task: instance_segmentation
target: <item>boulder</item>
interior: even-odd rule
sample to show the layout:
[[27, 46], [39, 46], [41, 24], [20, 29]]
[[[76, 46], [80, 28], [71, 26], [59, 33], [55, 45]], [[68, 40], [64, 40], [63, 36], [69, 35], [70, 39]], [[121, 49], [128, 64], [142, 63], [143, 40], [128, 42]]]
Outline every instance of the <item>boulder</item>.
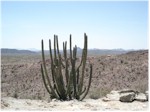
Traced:
[[109, 101], [119, 101], [120, 96], [119, 91], [111, 91], [110, 93], [106, 95], [107, 96], [102, 99], [102, 100], [106, 102]]
[[130, 92], [126, 93], [122, 93], [120, 96], [119, 101], [124, 102], [133, 102], [135, 100], [135, 96], [136, 96], [135, 92]]
[[119, 101], [124, 102], [133, 102], [135, 99], [135, 97], [138, 92], [131, 89], [124, 89], [119, 92], [120, 94], [120, 96]]
[[134, 101], [135, 97], [135, 91], [130, 89], [123, 89], [125, 90], [115, 91], [111, 91], [110, 93], [106, 95], [106, 97], [102, 99], [102, 100], [106, 102], [107, 101], [117, 101], [126, 102], [130, 102]]
[[116, 91], [111, 91], [108, 95], [107, 93], [106, 98], [105, 96], [102, 100], [106, 102], [109, 101], [114, 101], [129, 102], [133, 102], [134, 100], [142, 102], [148, 101], [148, 91], [144, 92], [146, 93], [141, 93], [137, 91], [135, 91], [131, 89], [122, 89], [124, 90]]

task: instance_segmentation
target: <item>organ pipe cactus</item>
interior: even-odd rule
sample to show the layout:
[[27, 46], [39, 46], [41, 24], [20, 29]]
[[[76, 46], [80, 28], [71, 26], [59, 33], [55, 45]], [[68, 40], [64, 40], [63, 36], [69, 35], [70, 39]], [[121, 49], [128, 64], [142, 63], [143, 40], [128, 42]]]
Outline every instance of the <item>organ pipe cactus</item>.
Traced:
[[51, 40], [49, 40], [49, 46], [50, 60], [51, 75], [49, 74], [47, 69], [46, 64], [44, 50], [44, 44], [43, 40], [41, 41], [42, 53], [42, 60], [41, 69], [42, 77], [44, 84], [45, 87], [51, 98], [55, 98], [61, 100], [73, 100], [71, 99], [83, 100], [86, 96], [89, 90], [91, 84], [92, 74], [92, 64], [90, 64], [90, 70], [88, 84], [86, 85], [84, 85], [84, 74], [86, 64], [87, 56], [87, 43], [88, 39], [86, 34], [84, 34], [84, 47], [82, 53], [81, 61], [80, 62], [77, 67], [77, 46], [74, 47], [72, 51], [72, 39], [70, 34], [70, 54], [69, 52], [68, 54], [67, 46], [67, 42], [63, 42], [63, 53], [60, 53], [59, 49], [58, 36], [56, 35], [54, 35], [54, 49], [52, 54]]

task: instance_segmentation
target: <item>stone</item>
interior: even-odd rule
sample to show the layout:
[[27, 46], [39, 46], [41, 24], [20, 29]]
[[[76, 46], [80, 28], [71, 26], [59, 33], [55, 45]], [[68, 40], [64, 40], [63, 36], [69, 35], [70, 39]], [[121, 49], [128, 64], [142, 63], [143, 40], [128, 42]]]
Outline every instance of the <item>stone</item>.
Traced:
[[124, 90], [116, 91], [111, 91], [108, 95], [107, 93], [106, 98], [105, 96], [102, 100], [106, 102], [109, 101], [114, 101], [129, 102], [133, 102], [134, 100], [142, 102], [148, 101], [148, 91], [144, 92], [146, 93], [141, 93], [137, 91], [135, 91], [131, 89], [122, 89]]
[[134, 90], [128, 89], [123, 89], [125, 90], [116, 91], [112, 91], [108, 94], [107, 94], [105, 98], [101, 99], [106, 102], [109, 101], [116, 101], [127, 102], [131, 102], [135, 100], [135, 96], [136, 94]]
[[128, 93], [122, 93], [120, 97], [119, 101], [124, 102], [133, 102], [135, 99], [136, 94], [134, 92], [130, 92]]
[[149, 98], [149, 94], [147, 90], [145, 93], [147, 100], [148, 102]]
[[107, 101], [119, 101], [119, 97], [120, 97], [119, 91], [111, 91], [110, 93], [106, 95], [106, 97], [102, 99], [102, 100], [106, 102]]
[[55, 102], [58, 100], [55, 98], [50, 101]]
[[140, 101], [143, 102], [148, 101], [148, 99], [147, 95], [143, 93], [140, 93], [136, 95], [135, 99], [136, 101]]

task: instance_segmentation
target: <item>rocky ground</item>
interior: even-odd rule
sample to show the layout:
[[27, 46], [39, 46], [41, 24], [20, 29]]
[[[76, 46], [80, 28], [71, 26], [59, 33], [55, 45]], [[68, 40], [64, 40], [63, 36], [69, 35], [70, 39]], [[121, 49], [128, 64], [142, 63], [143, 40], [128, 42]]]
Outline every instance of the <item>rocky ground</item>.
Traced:
[[[104, 96], [112, 90], [118, 90], [126, 88], [132, 89], [136, 90], [140, 92], [144, 92], [148, 90], [148, 50], [144, 50], [140, 51], [137, 51], [131, 52], [124, 54], [118, 55], [88, 56], [88, 60], [86, 61], [91, 61], [93, 64], [93, 76], [91, 86], [89, 93], [86, 98], [85, 101], [96, 102], [101, 102], [100, 98]], [[41, 60], [41, 56], [29, 55], [23, 55], [12, 56], [2, 55], [1, 60], [1, 92], [6, 95], [2, 96], [2, 103], [4, 102], [9, 103], [7, 104], [11, 106], [6, 107], [2, 105], [2, 108], [8, 109], [15, 108], [11, 102], [11, 99], [14, 103], [19, 103], [23, 104], [27, 101], [31, 102], [34, 101], [39, 103], [34, 103], [38, 105], [43, 104], [40, 102], [45, 102], [47, 106], [46, 106], [47, 110], [52, 108], [47, 108], [52, 103], [47, 103], [43, 100], [45, 100], [49, 99], [49, 96], [43, 84], [40, 69]], [[134, 102], [132, 103], [119, 103], [119, 105], [123, 105], [122, 109], [126, 105], [132, 106], [134, 103], [133, 110], [137, 110], [134, 107], [134, 106], [138, 108], [136, 105], [139, 103]], [[87, 103], [90, 108], [90, 105], [100, 105], [97, 107], [95, 106], [97, 110], [102, 109], [103, 103], [97, 103], [93, 104]], [[87, 65], [86, 69], [85, 78], [85, 84], [88, 79], [89, 73], [89, 69]], [[106, 108], [110, 106], [110, 105], [116, 105], [117, 101], [113, 104], [114, 101], [113, 101], [106, 104]], [[139, 108], [143, 108], [143, 106], [141, 106], [149, 103], [145, 103], [141, 102], [140, 101]], [[80, 108], [80, 105], [76, 104], [75, 100], [75, 104], [73, 106], [77, 107], [79, 106], [79, 109], [82, 110], [82, 105]], [[47, 61], [47, 65], [49, 65], [50, 61], [47, 56], [46, 63]], [[66, 103], [64, 102], [59, 105], [58, 103], [58, 107]], [[82, 103], [84, 108], [85, 103], [81, 102], [78, 104]], [[68, 101], [69, 105], [71, 105], [71, 101]], [[41, 110], [43, 108], [44, 110], [44, 106], [41, 106]], [[115, 110], [115, 106], [111, 109]], [[25, 104], [28, 108], [28, 104]], [[21, 100], [23, 99], [28, 99], [26, 100]], [[116, 107], [117, 108], [121, 109], [122, 108]], [[14, 98], [18, 98], [18, 100], [16, 99]]]
[[42, 110], [59, 111], [83, 111], [81, 110], [88, 111], [93, 111], [108, 110], [106, 111], [115, 110], [128, 110], [133, 111], [131, 110], [138, 111], [136, 110], [144, 111], [148, 110], [148, 102], [141, 102], [135, 101], [131, 103], [125, 103], [118, 101], [113, 101], [105, 102], [101, 99], [95, 99], [97, 100], [91, 99], [84, 99], [81, 103], [81, 101], [74, 100], [70, 101], [64, 101], [62, 102], [57, 100], [53, 100], [49, 102], [44, 100], [39, 100], [21, 99], [17, 99], [10, 97], [3, 97], [1, 101], [1, 109], [4, 110], [39, 110], [37, 111]]

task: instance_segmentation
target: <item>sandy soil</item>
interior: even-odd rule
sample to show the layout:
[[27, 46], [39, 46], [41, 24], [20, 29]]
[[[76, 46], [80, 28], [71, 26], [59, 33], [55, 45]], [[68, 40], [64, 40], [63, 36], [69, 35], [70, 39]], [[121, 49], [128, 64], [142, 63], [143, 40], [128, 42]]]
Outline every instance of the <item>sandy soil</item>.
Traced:
[[83, 111], [81, 110], [87, 111], [91, 111], [108, 110], [137, 110], [144, 111], [148, 110], [148, 102], [141, 102], [135, 101], [131, 103], [123, 103], [119, 101], [111, 101], [105, 102], [101, 99], [93, 100], [95, 99], [85, 99], [82, 101], [73, 100], [71, 101], [59, 101], [54, 99], [51, 101], [39, 100], [21, 99], [17, 99], [10, 97], [3, 97], [1, 100], [1, 109], [4, 110], [39, 110], [62, 111]]

